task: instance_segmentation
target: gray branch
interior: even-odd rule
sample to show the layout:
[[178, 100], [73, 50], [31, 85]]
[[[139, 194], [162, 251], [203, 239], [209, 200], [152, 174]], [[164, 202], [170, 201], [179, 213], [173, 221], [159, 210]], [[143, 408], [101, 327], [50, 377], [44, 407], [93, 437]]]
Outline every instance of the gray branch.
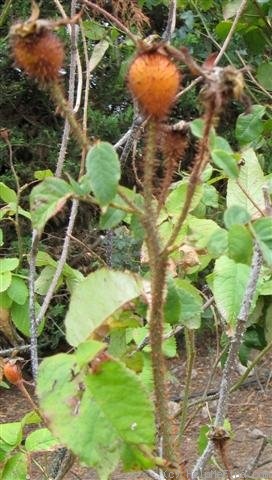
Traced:
[[21, 352], [25, 351], [30, 350], [31, 346], [32, 345], [20, 345], [22, 346], [18, 346], [10, 348], [0, 350], [0, 356], [8, 356], [18, 352], [18, 353]]
[[36, 268], [36, 258], [38, 250], [38, 246], [40, 238], [39, 232], [34, 228], [32, 235], [32, 243], [29, 258], [29, 304], [30, 326], [30, 335], [31, 333], [30, 342], [31, 364], [33, 379], [36, 380], [38, 369], [38, 356], [37, 333], [37, 324], [35, 302], [35, 290]]
[[[214, 424], [215, 427], [222, 427], [227, 412], [231, 383], [231, 377], [237, 355], [246, 327], [246, 323], [249, 315], [251, 303], [255, 292], [263, 260], [261, 252], [257, 244], [255, 244], [249, 280], [247, 285], [242, 304], [237, 320], [237, 325], [235, 334], [231, 341], [227, 360], [224, 367], [219, 394], [219, 400], [217, 406], [216, 416]], [[213, 442], [210, 440], [203, 454], [197, 461], [195, 466], [192, 471], [192, 480], [197, 480], [211, 456], [214, 448]]]
[[[71, 24], [70, 27], [71, 38], [70, 47], [70, 67], [69, 76], [68, 99], [69, 103], [72, 108], [74, 103], [75, 89], [75, 76], [76, 68], [77, 46], [77, 32], [75, 24]], [[64, 127], [62, 136], [62, 140], [57, 163], [55, 175], [56, 177], [60, 177], [62, 172], [68, 145], [70, 130], [70, 126], [69, 122], [67, 118], [65, 118]], [[76, 11], [76, 0], [71, 0], [71, 18], [75, 15]]]
[[73, 230], [79, 204], [78, 200], [73, 200], [67, 229], [64, 241], [61, 255], [59, 260], [57, 266], [55, 273], [49, 288], [45, 297], [43, 303], [36, 320], [37, 325], [39, 325], [43, 319], [44, 315], [45, 315], [54, 294], [55, 289], [58, 283], [59, 279], [61, 275], [67, 259], [70, 242], [70, 240]]
[[171, 0], [170, 4], [169, 5], [169, 11], [167, 25], [162, 37], [166, 42], [170, 41], [172, 37], [176, 27], [176, 14], [177, 4], [176, 0]]

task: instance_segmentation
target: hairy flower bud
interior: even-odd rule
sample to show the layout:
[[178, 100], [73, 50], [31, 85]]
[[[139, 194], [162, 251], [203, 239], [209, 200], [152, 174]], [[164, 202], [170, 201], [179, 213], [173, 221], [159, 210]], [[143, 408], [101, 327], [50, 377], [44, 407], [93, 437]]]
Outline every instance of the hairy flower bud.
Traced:
[[147, 114], [157, 119], [160, 119], [166, 116], [175, 100], [180, 84], [180, 74], [175, 64], [165, 55], [157, 51], [150, 51], [152, 52], [141, 53], [134, 59], [130, 66], [127, 77], [128, 87], [132, 94], [138, 102], [142, 110]]
[[45, 26], [41, 26], [40, 28], [33, 29], [29, 33], [25, 34], [24, 24], [21, 24], [22, 28], [20, 32], [20, 24], [19, 24], [12, 27], [11, 34], [11, 44], [13, 56], [17, 66], [23, 70], [28, 75], [39, 82], [41, 84], [47, 84], [55, 81], [58, 79], [60, 68], [62, 67], [64, 58], [64, 50], [62, 42], [59, 39], [50, 29]]

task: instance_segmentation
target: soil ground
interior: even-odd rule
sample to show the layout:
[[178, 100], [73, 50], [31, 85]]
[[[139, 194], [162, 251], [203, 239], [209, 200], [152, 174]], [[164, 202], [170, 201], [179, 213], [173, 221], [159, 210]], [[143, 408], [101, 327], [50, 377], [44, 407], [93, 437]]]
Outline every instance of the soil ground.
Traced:
[[[258, 368], [258, 372], [251, 377], [251, 383], [232, 394], [229, 404], [229, 411], [228, 418], [231, 424], [233, 435], [228, 442], [227, 451], [228, 461], [233, 478], [243, 478], [242, 474], [255, 458], [263, 441], [262, 434], [272, 438], [272, 381], [263, 381], [263, 372], [270, 372], [271, 358], [267, 357], [264, 363]], [[189, 424], [185, 435], [182, 455], [187, 464], [189, 471], [198, 456], [197, 447], [197, 440], [201, 426], [209, 424], [215, 413], [216, 403], [211, 401], [199, 408], [196, 415]], [[215, 352], [206, 341], [198, 349], [198, 353], [193, 372], [191, 395], [196, 395], [192, 400], [200, 397], [201, 393], [205, 390], [215, 358]], [[28, 405], [16, 388], [7, 389], [0, 389], [0, 423], [16, 421], [20, 419], [26, 412], [30, 410]], [[186, 366], [184, 353], [179, 357], [168, 362], [171, 373], [170, 395], [172, 399], [183, 392]], [[272, 445], [268, 444], [261, 456], [258, 463], [260, 467], [256, 469], [250, 478], [272, 480]], [[66, 476], [64, 480], [97, 480], [96, 474], [91, 470], [75, 464]], [[118, 471], [112, 476], [112, 480], [145, 480], [149, 477], [144, 473], [133, 473], [125, 474]], [[209, 464], [203, 479], [224, 479], [227, 477], [213, 464]], [[31, 471], [30, 480], [43, 480], [47, 478], [33, 465]], [[221, 371], [218, 367], [209, 388], [213, 390], [219, 387]], [[45, 467], [50, 463], [50, 458], [43, 456], [35, 459]], [[177, 406], [177, 402], [170, 401], [170, 408], [173, 414]], [[215, 455], [219, 465], [223, 469], [220, 456]], [[190, 415], [194, 413], [196, 406], [190, 409]], [[234, 377], [239, 378], [237, 372]]]

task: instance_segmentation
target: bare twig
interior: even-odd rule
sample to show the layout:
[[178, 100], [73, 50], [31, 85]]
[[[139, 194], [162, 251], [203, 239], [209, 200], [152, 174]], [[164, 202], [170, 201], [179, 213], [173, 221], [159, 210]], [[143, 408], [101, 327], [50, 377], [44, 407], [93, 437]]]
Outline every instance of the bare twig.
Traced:
[[[253, 83], [271, 100], [272, 98], [272, 94], [261, 85], [255, 78], [251, 72], [249, 68], [247, 68], [246, 71], [246, 73]], [[247, 66], [246, 63], [243, 58], [239, 52], [240, 51], [236, 51], [236, 53], [238, 57], [245, 68]]]
[[172, 37], [175, 30], [176, 24], [176, 17], [177, 1], [175, 0], [171, 0], [169, 6], [169, 10], [167, 24], [166, 28], [162, 36], [163, 40], [167, 42], [171, 40]]
[[16, 198], [15, 221], [15, 228], [17, 236], [18, 245], [19, 263], [18, 267], [20, 267], [22, 260], [23, 254], [22, 239], [20, 226], [19, 211], [21, 192], [19, 178], [16, 171], [13, 160], [13, 152], [11, 143], [9, 137], [9, 131], [4, 128], [0, 130], [0, 138], [2, 138], [6, 144], [8, 148], [9, 152], [9, 158], [10, 168], [14, 178], [16, 186]]
[[199, 83], [203, 80], [202, 76], [199, 76], [191, 82], [188, 86], [183, 89], [177, 94], [176, 99], [178, 99], [182, 96], [184, 95], [193, 88]]
[[30, 330], [31, 336], [30, 341], [31, 363], [33, 379], [36, 380], [38, 369], [38, 356], [37, 333], [37, 325], [35, 302], [35, 293], [36, 263], [36, 258], [38, 250], [38, 246], [40, 238], [38, 231], [35, 228], [32, 233], [32, 244], [29, 256], [29, 303], [30, 325]]
[[255, 358], [250, 364], [247, 368], [243, 374], [234, 385], [230, 388], [230, 393], [232, 393], [238, 389], [245, 381], [248, 377], [250, 373], [256, 366], [261, 360], [272, 348], [272, 341], [267, 344], [267, 345]]
[[0, 350], [0, 356], [9, 356], [13, 354], [16, 354], [17, 352], [21, 352], [25, 351], [30, 350], [31, 346], [32, 345], [21, 345], [23, 346], [18, 346], [10, 348]]
[[[136, 109], [134, 119], [129, 131], [130, 132], [126, 139], [126, 142], [122, 153], [120, 157], [120, 161], [121, 165], [124, 165], [132, 148], [135, 141], [137, 141], [137, 138], [141, 128], [143, 128], [146, 123], [146, 119], [144, 119], [139, 115], [137, 110]], [[118, 143], [120, 147], [120, 145], [119, 141]]]
[[132, 125], [127, 132], [116, 142], [113, 146], [116, 150], [126, 143], [130, 136], [132, 132]]
[[71, 468], [75, 461], [75, 456], [68, 450], [64, 447], [62, 448], [56, 452], [57, 458], [56, 456], [57, 461], [52, 464], [50, 470], [50, 478], [54, 479], [55, 480], [62, 480], [66, 474]]
[[[76, 25], [72, 24], [73, 25], [68, 25], [68, 30], [70, 33], [71, 38], [70, 45], [70, 67], [69, 76], [68, 97], [68, 101], [73, 109], [74, 96], [75, 94], [75, 78], [76, 66], [77, 52]], [[66, 116], [65, 118], [64, 127], [63, 131], [62, 140], [57, 163], [55, 175], [56, 177], [60, 177], [62, 172], [68, 145], [70, 130], [70, 125]], [[62, 6], [58, 0], [54, 0], [57, 7], [62, 14], [63, 18], [68, 18]], [[76, 0], [71, 0], [71, 17], [72, 19], [76, 12]]]
[[261, 208], [258, 205], [248, 192], [246, 188], [242, 185], [240, 181], [237, 178], [236, 182], [238, 186], [247, 198], [252, 204], [259, 213], [260, 213], [264, 218], [265, 214]]
[[[237, 325], [235, 334], [231, 341], [228, 356], [224, 367], [219, 394], [219, 400], [217, 406], [216, 416], [214, 426], [217, 427], [223, 427], [223, 423], [226, 415], [230, 390], [231, 375], [239, 347], [241, 343], [243, 334], [246, 328], [246, 322], [249, 315], [252, 299], [255, 292], [262, 264], [262, 255], [256, 243], [255, 246], [254, 251], [249, 279], [244, 296], [242, 304], [237, 320]], [[192, 473], [192, 480], [196, 480], [203, 470], [213, 451], [214, 445], [212, 440], [210, 440], [203, 454], [197, 461]]]
[[45, 297], [41, 308], [36, 320], [37, 325], [40, 324], [48, 308], [54, 294], [55, 289], [58, 283], [59, 279], [61, 275], [67, 259], [70, 241], [71, 236], [73, 229], [79, 205], [78, 200], [73, 200], [67, 230], [63, 245], [62, 252], [59, 260], [57, 266], [55, 273], [49, 288]]
[[[169, 332], [168, 333], [163, 335], [163, 341], [167, 340], [167, 339], [171, 338], [176, 335], [181, 331], [183, 330], [184, 326], [179, 325], [174, 328]], [[146, 336], [138, 346], [136, 351], [140, 351], [144, 349], [150, 342], [150, 337], [148, 336]]]
[[120, 29], [122, 31], [136, 44], [138, 43], [138, 38], [118, 19], [113, 15], [98, 5], [88, 0], [81, 0], [83, 4], [84, 4], [88, 7], [96, 11], [101, 14]]
[[215, 65], [217, 65], [225, 53], [227, 49], [235, 31], [237, 25], [241, 16], [242, 16], [243, 12], [247, 5], [248, 1], [249, 0], [242, 0], [240, 5], [237, 11], [231, 27], [229, 32], [218, 55], [215, 61]]
[[160, 475], [155, 472], [151, 470], [148, 470], [144, 472], [148, 475], [148, 476], [154, 480], [159, 480], [161, 479]]
[[268, 444], [268, 440], [265, 436], [262, 440], [261, 444], [254, 459], [250, 462], [249, 466], [245, 469], [245, 477], [250, 477], [258, 466], [259, 461], [265, 449]]
[[182, 404], [180, 424], [180, 431], [179, 436], [180, 444], [182, 444], [185, 430], [187, 414], [188, 410], [188, 403], [190, 390], [194, 363], [196, 351], [195, 350], [194, 335], [194, 331], [187, 328], [185, 330], [186, 356], [187, 362], [186, 369], [186, 378], [184, 391], [184, 395]]

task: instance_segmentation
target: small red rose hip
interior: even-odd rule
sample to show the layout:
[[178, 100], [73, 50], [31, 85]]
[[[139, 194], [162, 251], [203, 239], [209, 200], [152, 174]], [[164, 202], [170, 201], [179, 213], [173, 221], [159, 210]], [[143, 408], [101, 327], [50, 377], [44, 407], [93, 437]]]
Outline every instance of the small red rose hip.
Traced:
[[23, 380], [22, 373], [20, 368], [17, 363], [16, 365], [16, 360], [9, 360], [4, 364], [3, 373], [4, 375], [7, 380], [11, 383], [15, 385], [19, 384]]

